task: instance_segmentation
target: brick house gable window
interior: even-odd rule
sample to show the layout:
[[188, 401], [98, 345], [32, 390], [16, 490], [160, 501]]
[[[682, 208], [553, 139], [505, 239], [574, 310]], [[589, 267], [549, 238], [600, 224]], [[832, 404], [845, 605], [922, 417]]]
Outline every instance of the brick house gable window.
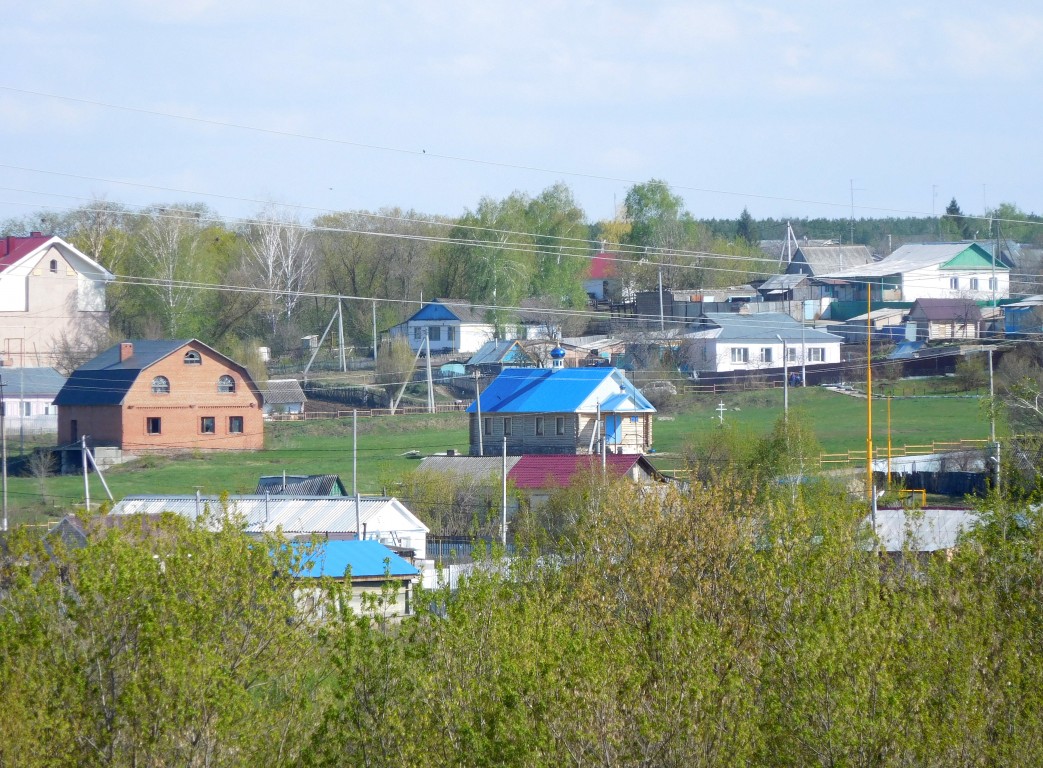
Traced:
[[184, 354], [184, 364], [189, 365], [201, 365], [201, 356], [198, 351], [190, 350]]
[[151, 387], [152, 394], [170, 394], [170, 383], [168, 378], [164, 376], [157, 376], [152, 380]]
[[218, 379], [217, 390], [220, 393], [234, 393], [236, 389], [235, 379], [229, 375], [223, 375]]

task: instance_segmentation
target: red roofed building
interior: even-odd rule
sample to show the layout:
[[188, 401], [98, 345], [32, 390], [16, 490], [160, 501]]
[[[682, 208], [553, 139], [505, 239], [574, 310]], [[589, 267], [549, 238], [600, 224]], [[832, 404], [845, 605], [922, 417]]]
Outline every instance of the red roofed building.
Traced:
[[98, 263], [59, 237], [33, 232], [27, 237], [0, 237], [0, 363], [5, 366], [53, 366], [56, 361], [55, 349], [61, 338], [105, 335], [109, 329], [105, 298], [105, 285], [115, 277]]
[[592, 258], [588, 276], [584, 283], [584, 290], [593, 302], [620, 301], [622, 296], [622, 288], [616, 261], [618, 257], [614, 254], [602, 250]]
[[[576, 475], [586, 472], [597, 471], [602, 468], [602, 457], [597, 455], [547, 455], [527, 454], [519, 457], [508, 472], [508, 480], [529, 499], [530, 505], [534, 507], [544, 504], [556, 490], [569, 486]], [[650, 484], [666, 480], [642, 454], [617, 454], [609, 453], [604, 456], [604, 471], [610, 479], [627, 478], [639, 484]]]

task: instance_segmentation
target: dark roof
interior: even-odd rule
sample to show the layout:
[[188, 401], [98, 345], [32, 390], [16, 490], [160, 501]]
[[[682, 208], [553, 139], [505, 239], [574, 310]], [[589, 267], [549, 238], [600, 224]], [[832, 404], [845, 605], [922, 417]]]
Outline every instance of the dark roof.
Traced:
[[304, 403], [307, 399], [299, 381], [295, 379], [280, 379], [276, 380], [269, 380], [262, 392], [265, 404], [274, 405], [297, 403]]
[[[553, 455], [542, 455], [528, 454], [520, 457], [508, 473], [508, 477], [518, 489], [536, 489], [568, 486], [575, 475], [585, 470], [597, 469], [601, 468], [601, 457], [596, 455], [579, 455], [575, 454]], [[636, 465], [640, 465], [645, 474], [658, 477], [658, 473], [641, 454], [605, 454], [605, 473], [614, 478], [626, 476]]]
[[346, 490], [338, 475], [334, 474], [326, 475], [296, 475], [262, 476], [254, 492], [255, 496], [264, 494], [286, 496], [347, 496]]
[[929, 321], [947, 321], [958, 320], [966, 322], [979, 321], [982, 317], [979, 307], [974, 301], [969, 299], [922, 298], [915, 301], [910, 314], [920, 314]]
[[843, 269], [864, 265], [872, 262], [873, 258], [869, 249], [863, 245], [799, 245], [794, 255], [794, 260], [790, 263], [795, 267], [802, 262], [810, 267], [812, 274], [817, 275], [837, 271]]
[[74, 371], [53, 401], [55, 405], [117, 405], [121, 403], [142, 370], [161, 360], [193, 340], [133, 340], [133, 355], [120, 362], [120, 343], [112, 346]]

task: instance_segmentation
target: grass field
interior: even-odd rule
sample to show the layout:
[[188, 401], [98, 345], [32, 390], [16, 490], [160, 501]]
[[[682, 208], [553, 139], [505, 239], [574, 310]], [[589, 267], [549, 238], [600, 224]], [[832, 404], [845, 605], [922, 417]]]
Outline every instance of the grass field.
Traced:
[[[105, 475], [115, 497], [145, 493], [192, 494], [198, 486], [203, 493], [252, 492], [260, 475], [289, 474], [339, 474], [350, 492], [352, 477], [352, 422], [350, 418], [266, 424], [266, 450], [239, 454], [190, 454], [175, 458], [151, 457], [108, 470]], [[396, 479], [417, 465], [417, 461], [403, 455], [414, 450], [426, 455], [451, 449], [467, 452], [467, 415], [460, 413], [359, 419], [358, 462], [359, 491], [363, 493], [393, 492]], [[710, 435], [718, 424], [716, 406], [725, 403], [725, 422], [736, 425], [754, 439], [768, 432], [782, 412], [783, 391], [779, 389], [697, 397], [678, 410], [661, 413], [654, 423], [654, 464], [674, 468], [687, 444]], [[990, 429], [976, 397], [895, 398], [891, 402], [891, 439], [894, 446], [986, 438]], [[865, 449], [866, 400], [811, 387], [790, 389], [790, 417], [809, 422], [826, 453]], [[84, 501], [82, 476], [36, 478], [11, 477], [9, 481], [9, 506], [13, 523], [45, 521]], [[874, 401], [874, 442], [879, 447], [887, 444], [887, 401]], [[92, 502], [104, 499], [104, 492], [96, 476], [90, 476]]]

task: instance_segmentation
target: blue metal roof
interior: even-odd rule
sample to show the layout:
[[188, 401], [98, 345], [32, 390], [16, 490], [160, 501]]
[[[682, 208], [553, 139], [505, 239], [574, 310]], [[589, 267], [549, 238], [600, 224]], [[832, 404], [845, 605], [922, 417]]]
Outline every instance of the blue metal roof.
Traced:
[[[654, 407], [618, 369], [607, 367], [544, 369], [505, 369], [481, 394], [481, 409], [483, 413], [560, 413], [575, 412], [582, 409], [593, 411], [598, 404], [594, 401], [608, 402], [615, 397], [618, 403], [629, 400], [634, 403], [626, 411], [655, 412]], [[477, 413], [476, 401], [469, 406], [468, 413]], [[629, 396], [618, 400], [620, 394]]]
[[[321, 543], [318, 548], [303, 560], [299, 574], [303, 578], [318, 578], [325, 575], [334, 578], [343, 577], [349, 568], [353, 578], [365, 578], [382, 577], [387, 574], [393, 577], [418, 576], [420, 571], [380, 542], [371, 540], [332, 540]], [[294, 545], [297, 550], [299, 546], [295, 541]]]

